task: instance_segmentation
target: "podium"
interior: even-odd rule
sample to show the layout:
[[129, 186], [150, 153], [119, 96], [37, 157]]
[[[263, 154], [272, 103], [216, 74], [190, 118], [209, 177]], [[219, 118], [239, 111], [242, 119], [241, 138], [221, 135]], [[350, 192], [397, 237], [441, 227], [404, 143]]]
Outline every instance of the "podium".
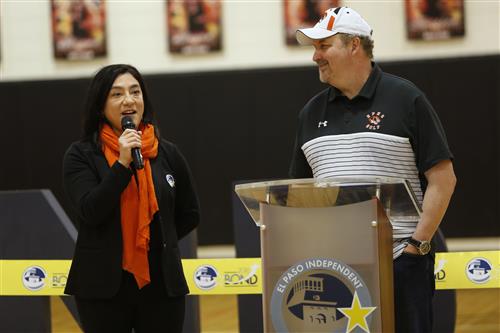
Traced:
[[235, 191], [256, 224], [260, 229], [263, 278], [263, 314], [264, 332], [394, 332], [392, 252], [392, 223], [396, 228], [406, 222], [419, 220], [421, 210], [407, 181], [400, 178], [366, 178], [294, 179], [236, 185]]

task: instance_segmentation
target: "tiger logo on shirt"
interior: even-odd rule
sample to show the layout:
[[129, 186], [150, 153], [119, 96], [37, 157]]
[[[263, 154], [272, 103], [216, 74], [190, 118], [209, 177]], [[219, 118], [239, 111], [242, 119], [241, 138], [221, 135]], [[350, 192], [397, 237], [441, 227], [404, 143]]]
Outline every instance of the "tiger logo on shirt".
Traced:
[[368, 122], [365, 127], [370, 130], [375, 130], [373, 131], [380, 129], [382, 119], [386, 116], [380, 112], [372, 112], [366, 115]]

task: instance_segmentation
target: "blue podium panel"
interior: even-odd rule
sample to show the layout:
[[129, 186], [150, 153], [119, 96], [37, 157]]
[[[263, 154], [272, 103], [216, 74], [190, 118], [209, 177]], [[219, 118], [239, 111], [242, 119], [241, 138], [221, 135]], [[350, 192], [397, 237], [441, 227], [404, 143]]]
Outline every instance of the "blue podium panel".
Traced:
[[0, 259], [68, 259], [72, 258], [77, 231], [55, 198], [49, 190], [29, 190], [25, 191], [0, 191]]
[[[53, 195], [50, 190], [27, 190], [23, 191], [0, 191], [0, 259], [8, 260], [25, 259], [33, 260], [44, 259], [72, 259], [77, 232], [75, 228]], [[20, 297], [13, 296], [0, 297], [0, 332], [51, 332], [50, 298], [46, 296]], [[74, 319], [79, 323], [75, 302], [72, 297], [61, 297]]]

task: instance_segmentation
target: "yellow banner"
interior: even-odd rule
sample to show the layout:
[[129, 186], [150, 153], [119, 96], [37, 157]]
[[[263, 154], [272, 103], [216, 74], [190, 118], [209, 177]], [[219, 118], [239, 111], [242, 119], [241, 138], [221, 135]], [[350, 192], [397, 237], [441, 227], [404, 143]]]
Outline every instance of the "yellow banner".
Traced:
[[237, 258], [235, 259], [187, 259], [183, 260], [183, 264], [184, 270], [191, 294], [199, 295], [212, 294], [258, 294], [262, 293], [262, 281], [261, 258]]
[[63, 295], [69, 269], [71, 264], [71, 260], [0, 260], [0, 296], [34, 296], [57, 295]]
[[[237, 258], [233, 259], [184, 259], [183, 263], [185, 275], [192, 295], [237, 294], [258, 294], [262, 292], [262, 274], [260, 258]], [[28, 296], [63, 295], [71, 260], [0, 260], [0, 296]], [[437, 253], [435, 269], [436, 289], [443, 289], [500, 288], [500, 251], [482, 251], [473, 252]]]
[[[262, 292], [261, 258], [239, 258], [237, 259], [183, 259], [184, 272], [192, 295], [219, 294], [258, 294]], [[64, 295], [64, 288], [66, 284], [67, 276], [72, 260], [0, 260], [0, 296], [37, 296]]]
[[435, 268], [435, 275], [436, 289], [463, 289], [486, 288], [500, 288], [500, 251], [482, 251], [478, 252], [462, 252], [436, 253]]

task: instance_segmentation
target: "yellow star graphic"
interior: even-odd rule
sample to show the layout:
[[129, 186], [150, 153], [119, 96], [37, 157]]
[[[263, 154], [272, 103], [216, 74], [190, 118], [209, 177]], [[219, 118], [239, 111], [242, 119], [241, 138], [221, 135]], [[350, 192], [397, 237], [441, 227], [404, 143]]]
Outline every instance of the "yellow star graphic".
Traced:
[[347, 329], [346, 333], [350, 332], [358, 326], [366, 332], [370, 333], [370, 331], [366, 319], [366, 317], [372, 313], [377, 307], [362, 307], [358, 298], [357, 291], [354, 295], [353, 301], [350, 308], [336, 308], [341, 312], [348, 318], [348, 322]]

